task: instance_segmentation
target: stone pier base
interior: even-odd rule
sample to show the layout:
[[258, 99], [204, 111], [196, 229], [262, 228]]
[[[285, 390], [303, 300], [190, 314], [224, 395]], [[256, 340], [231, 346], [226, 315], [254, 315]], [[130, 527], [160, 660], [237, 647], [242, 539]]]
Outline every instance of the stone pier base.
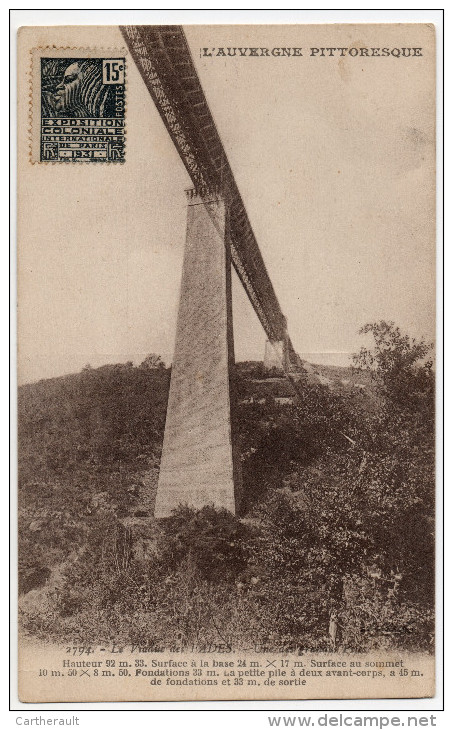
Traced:
[[285, 342], [282, 340], [275, 340], [273, 341], [267, 340], [265, 346], [264, 362], [263, 362], [265, 369], [270, 370], [275, 369], [279, 370], [283, 375], [284, 366], [287, 355], [285, 349]]
[[238, 507], [241, 482], [240, 463], [232, 432], [231, 413], [232, 368], [234, 361], [232, 321], [231, 282], [231, 264], [228, 248], [225, 244], [227, 221], [225, 202], [215, 195], [200, 196], [188, 190], [189, 199], [186, 241], [175, 347], [162, 455], [154, 516], [160, 518], [169, 516], [182, 503], [198, 509], [209, 504], [235, 513]]

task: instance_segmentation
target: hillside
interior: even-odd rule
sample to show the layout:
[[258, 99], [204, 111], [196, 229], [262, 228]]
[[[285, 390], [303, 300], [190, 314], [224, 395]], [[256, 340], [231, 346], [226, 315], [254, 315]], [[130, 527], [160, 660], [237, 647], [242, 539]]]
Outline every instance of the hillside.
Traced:
[[[130, 364], [107, 366], [20, 387], [18, 399], [19, 433], [19, 580], [22, 630], [32, 635], [58, 640], [81, 639], [102, 643], [114, 636], [124, 641], [149, 640], [148, 631], [167, 646], [184, 646], [190, 641], [215, 641], [219, 631], [238, 647], [257, 639], [268, 644], [326, 648], [328, 619], [333, 609], [342, 614], [343, 645], [356, 650], [386, 644], [409, 648], [430, 646], [431, 627], [430, 610], [432, 583], [429, 573], [432, 523], [432, 434], [422, 420], [402, 412], [389, 418], [369, 374], [336, 367], [315, 366], [326, 382], [306, 383], [298, 400], [285, 380], [263, 371], [260, 363], [239, 363], [236, 367], [237, 405], [234, 417], [240, 440], [244, 486], [243, 508], [240, 519], [208, 509], [198, 515], [189, 512], [158, 524], [152, 518], [171, 370], [134, 367]], [[411, 527], [408, 535], [401, 535], [397, 520]], [[216, 628], [205, 611], [216, 611]], [[395, 450], [403, 448], [399, 460], [395, 460]], [[197, 626], [191, 613], [198, 610]]]

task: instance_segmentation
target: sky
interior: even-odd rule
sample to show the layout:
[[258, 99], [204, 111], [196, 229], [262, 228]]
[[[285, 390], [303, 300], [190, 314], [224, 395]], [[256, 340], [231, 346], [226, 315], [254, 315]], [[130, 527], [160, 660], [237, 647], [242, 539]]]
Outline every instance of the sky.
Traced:
[[[344, 364], [363, 343], [358, 331], [365, 322], [391, 319], [412, 336], [434, 340], [435, 284], [434, 280], [433, 101], [431, 37], [428, 26], [418, 25], [409, 31], [406, 26], [329, 26], [269, 27], [187, 26], [185, 30], [198, 73], [282, 309], [295, 349], [309, 361]], [[173, 352], [186, 223], [186, 189], [191, 182], [132, 60], [127, 71], [127, 147], [125, 165], [31, 165], [28, 158], [28, 106], [25, 96], [19, 102], [19, 284], [19, 382], [29, 382], [111, 362], [141, 361], [150, 352], [160, 353], [169, 363]], [[237, 46], [422, 46], [427, 49], [422, 59], [254, 58], [201, 58], [199, 48]], [[235, 275], [233, 279], [233, 311], [236, 360], [259, 359], [264, 355], [265, 335]], [[89, 47], [95, 38], [106, 47], [120, 48], [123, 42], [118, 28], [112, 27], [92, 34], [85, 29], [82, 46]], [[80, 30], [54, 29], [54, 45], [80, 44]], [[27, 84], [29, 69], [25, 58], [19, 67], [19, 78]], [[24, 34], [21, 42], [35, 47], [36, 39]]]

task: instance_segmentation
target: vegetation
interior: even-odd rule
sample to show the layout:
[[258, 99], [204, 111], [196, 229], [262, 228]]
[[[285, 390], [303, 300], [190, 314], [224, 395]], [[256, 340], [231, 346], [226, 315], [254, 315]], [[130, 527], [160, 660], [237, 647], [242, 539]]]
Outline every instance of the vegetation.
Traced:
[[243, 513], [239, 518], [209, 506], [198, 512], [183, 506], [170, 518], [155, 523], [152, 511], [163, 433], [170, 374], [153, 355], [152, 366], [113, 365], [20, 388], [19, 399], [20, 486], [20, 582], [23, 630], [42, 638], [100, 643], [111, 641], [173, 648], [220, 644], [241, 648], [259, 645], [272, 649], [333, 649], [328, 633], [329, 621], [334, 613], [340, 630], [336, 648], [359, 651], [375, 648], [431, 649], [433, 644], [434, 466], [434, 380], [427, 343], [410, 340], [392, 323], [367, 324], [361, 332], [373, 340], [372, 347], [365, 347], [354, 357], [355, 371], [345, 372], [342, 382], [362, 382], [361, 388], [340, 386], [336, 375], [330, 385], [312, 385], [301, 376], [295, 403], [279, 405], [282, 384], [271, 380], [264, 386], [260, 364], [237, 365], [239, 403], [235, 418], [241, 446], [244, 486]]

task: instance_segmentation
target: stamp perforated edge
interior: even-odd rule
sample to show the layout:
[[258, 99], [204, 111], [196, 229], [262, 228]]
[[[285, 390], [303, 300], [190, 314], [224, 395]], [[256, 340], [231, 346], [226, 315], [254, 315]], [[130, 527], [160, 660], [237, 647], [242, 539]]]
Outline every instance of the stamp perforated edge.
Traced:
[[[126, 154], [127, 138], [127, 127], [126, 123], [127, 107], [127, 73], [130, 56], [127, 46], [113, 47], [97, 47], [59, 46], [51, 45], [49, 46], [41, 46], [30, 49], [28, 108], [28, 133], [29, 161], [32, 165], [39, 164], [49, 165], [70, 164], [91, 164], [91, 159], [67, 160], [40, 160], [41, 111], [41, 87], [40, 66], [38, 62], [42, 57], [69, 58], [106, 58], [120, 56], [125, 57], [124, 114], [125, 121], [124, 132], [124, 149]], [[113, 161], [113, 164], [124, 164], [126, 160], [125, 156], [123, 160]], [[102, 164], [96, 166], [103, 168]]]

